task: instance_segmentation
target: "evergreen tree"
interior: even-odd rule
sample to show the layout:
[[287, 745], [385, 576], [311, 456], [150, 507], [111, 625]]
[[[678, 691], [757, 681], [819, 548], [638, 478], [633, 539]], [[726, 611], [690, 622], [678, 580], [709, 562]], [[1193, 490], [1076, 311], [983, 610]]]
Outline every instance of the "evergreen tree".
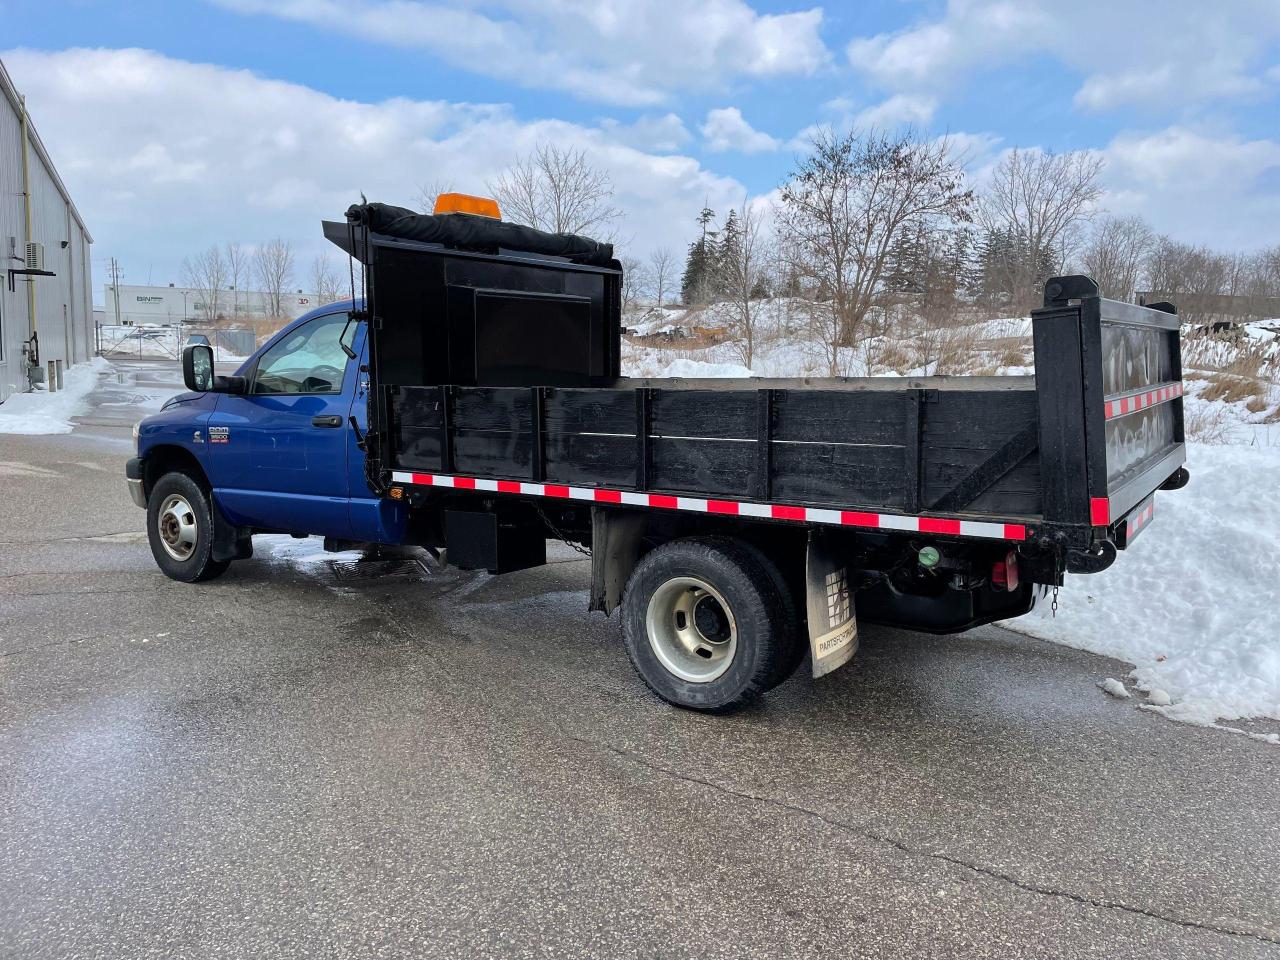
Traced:
[[700, 302], [702, 293], [706, 286], [705, 281], [708, 268], [705, 241], [700, 238], [689, 245], [684, 272], [681, 283], [681, 299], [686, 306]]
[[710, 300], [715, 286], [714, 276], [717, 270], [716, 243], [717, 232], [709, 228], [714, 222], [715, 212], [705, 206], [696, 218], [702, 230], [699, 239], [690, 244], [681, 285], [682, 301], [687, 305], [706, 303]]
[[742, 255], [741, 244], [741, 230], [736, 211], [731, 210], [714, 245], [714, 267], [711, 279], [711, 294], [714, 299], [721, 300], [728, 296], [729, 278], [733, 276], [734, 266]]
[[[1045, 281], [1059, 271], [1058, 256], [1050, 249], [1032, 250], [1032, 243], [1024, 234], [1004, 229], [987, 230], [977, 245], [975, 275], [976, 295], [987, 304], [996, 305], [1021, 303], [1044, 285]], [[1030, 290], [1018, 289], [1024, 276], [1030, 284]]]

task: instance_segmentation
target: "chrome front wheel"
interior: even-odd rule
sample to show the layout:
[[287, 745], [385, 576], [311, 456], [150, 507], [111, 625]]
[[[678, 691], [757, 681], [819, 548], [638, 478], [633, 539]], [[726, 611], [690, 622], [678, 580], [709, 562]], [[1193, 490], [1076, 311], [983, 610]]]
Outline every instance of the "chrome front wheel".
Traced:
[[165, 497], [157, 514], [157, 529], [162, 547], [174, 560], [181, 562], [188, 560], [196, 550], [199, 535], [196, 514], [188, 500], [182, 494], [172, 493]]

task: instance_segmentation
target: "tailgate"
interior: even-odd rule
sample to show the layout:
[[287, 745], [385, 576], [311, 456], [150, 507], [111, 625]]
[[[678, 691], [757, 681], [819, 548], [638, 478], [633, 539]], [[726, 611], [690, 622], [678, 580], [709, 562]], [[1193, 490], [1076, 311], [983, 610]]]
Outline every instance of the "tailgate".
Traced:
[[1086, 395], [1086, 403], [1093, 403], [1091, 422], [1097, 427], [1097, 405], [1101, 406], [1101, 424], [1105, 453], [1091, 496], [1102, 498], [1095, 523], [1113, 524], [1112, 541], [1123, 550], [1151, 520], [1155, 509], [1153, 493], [1177, 474], [1186, 458], [1184, 436], [1179, 321], [1170, 304], [1167, 310], [1097, 299], [1097, 327], [1101, 366], [1101, 397]]
[[1055, 278], [1046, 286], [1045, 307], [1033, 313], [1040, 416], [1041, 463], [1046, 527], [1069, 549], [1095, 551], [1108, 541], [1123, 550], [1154, 517], [1154, 492], [1162, 487], [1175, 488], [1186, 483], [1180, 322], [1171, 303], [1142, 306], [1102, 298], [1093, 280], [1080, 276]]

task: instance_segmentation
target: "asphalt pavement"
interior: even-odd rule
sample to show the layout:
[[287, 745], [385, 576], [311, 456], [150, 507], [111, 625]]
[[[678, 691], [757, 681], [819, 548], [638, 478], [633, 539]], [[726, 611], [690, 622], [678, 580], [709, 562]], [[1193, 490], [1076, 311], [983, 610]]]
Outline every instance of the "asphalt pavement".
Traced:
[[123, 364], [72, 435], [0, 438], [0, 958], [353, 957], [1280, 957], [1280, 749], [1239, 735], [1177, 724], [1096, 688], [1125, 665], [991, 627], [949, 638], [867, 627], [851, 666], [819, 681], [798, 675], [756, 708], [725, 718], [680, 712], [654, 699], [629, 668], [615, 619], [585, 612], [588, 563], [560, 548], [548, 566], [503, 577], [440, 568], [419, 556], [325, 557], [318, 542], [271, 538], [222, 578], [204, 586], [172, 583], [156, 570], [121, 476], [133, 421], [177, 382], [172, 364]]

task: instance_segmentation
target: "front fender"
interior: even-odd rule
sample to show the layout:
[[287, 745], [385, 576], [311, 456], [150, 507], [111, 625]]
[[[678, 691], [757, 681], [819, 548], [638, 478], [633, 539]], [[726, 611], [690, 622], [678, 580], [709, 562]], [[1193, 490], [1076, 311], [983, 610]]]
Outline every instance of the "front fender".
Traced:
[[190, 400], [170, 406], [142, 420], [137, 427], [137, 454], [145, 463], [159, 448], [178, 448], [189, 454], [195, 459], [207, 476], [209, 472], [208, 455], [207, 420], [216, 407], [217, 397], [212, 394], [194, 395]]

